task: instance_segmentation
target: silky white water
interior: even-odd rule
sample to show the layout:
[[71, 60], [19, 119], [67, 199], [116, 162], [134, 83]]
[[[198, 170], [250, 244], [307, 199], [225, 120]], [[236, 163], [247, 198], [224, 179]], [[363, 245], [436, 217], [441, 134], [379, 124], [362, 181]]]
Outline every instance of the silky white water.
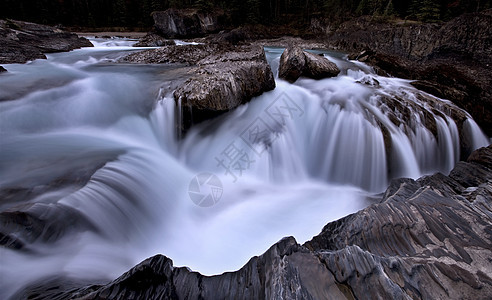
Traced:
[[[29, 239], [28, 230], [3, 228], [2, 232], [23, 242], [23, 249], [0, 248], [0, 298], [7, 298], [29, 283], [54, 276], [91, 280], [108, 280], [113, 279], [147, 257], [161, 253], [171, 258], [176, 266], [187, 266], [204, 274], [215, 274], [238, 269], [253, 256], [261, 254], [282, 237], [293, 236], [301, 243], [319, 233], [325, 224], [371, 205], [369, 198], [385, 189], [392, 178], [405, 176], [414, 178], [439, 171], [448, 173], [461, 156], [458, 126], [447, 114], [434, 115], [435, 133], [423, 126], [430, 115], [419, 112], [433, 107], [415, 96], [416, 90], [405, 80], [376, 76], [366, 65], [348, 61], [339, 53], [324, 54], [343, 70], [338, 77], [318, 81], [302, 78], [293, 84], [277, 79], [277, 88], [214, 120], [195, 125], [181, 141], [176, 138], [175, 123], [182, 117], [171, 95], [176, 83], [188, 76], [186, 67], [175, 65], [132, 65], [117, 63], [117, 58], [135, 49], [127, 41], [93, 40], [97, 47], [50, 55], [47, 60], [39, 60], [23, 65], [5, 65], [8, 73], [0, 75], [0, 190], [31, 190], [31, 196], [0, 199], [0, 212], [25, 212], [51, 224], [39, 237]], [[463, 126], [475, 148], [487, 145], [489, 141], [470, 117]], [[97, 170], [83, 186], [73, 182], [57, 185], [52, 183], [79, 171], [91, 168]], [[405, 98], [412, 118], [393, 108], [385, 98]], [[275, 72], [282, 49], [266, 47], [267, 57]], [[437, 103], [449, 103], [436, 99]]]

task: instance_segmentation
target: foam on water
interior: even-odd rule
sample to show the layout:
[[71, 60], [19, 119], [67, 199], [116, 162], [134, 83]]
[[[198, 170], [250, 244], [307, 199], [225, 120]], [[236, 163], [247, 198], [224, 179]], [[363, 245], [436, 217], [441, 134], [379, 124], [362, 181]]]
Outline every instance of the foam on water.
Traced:
[[[45, 277], [62, 276], [87, 280], [110, 280], [147, 257], [160, 253], [169, 256], [177, 266], [186, 266], [206, 274], [215, 274], [238, 269], [254, 255], [259, 255], [284, 236], [294, 236], [301, 243], [320, 232], [325, 224], [366, 207], [370, 196], [385, 189], [390, 179], [399, 176], [416, 177], [438, 171], [449, 172], [461, 155], [457, 124], [448, 116], [431, 114], [435, 119], [437, 137], [425, 127], [424, 116], [418, 111], [426, 106], [413, 96], [416, 91], [405, 80], [376, 76], [367, 66], [345, 60], [341, 55], [324, 53], [344, 69], [338, 78], [320, 80], [300, 79], [294, 85], [277, 79], [277, 87], [222, 117], [193, 127], [181, 142], [176, 139], [175, 118], [181, 115], [162, 78], [166, 78], [170, 67], [119, 65], [110, 63], [112, 59], [135, 49], [126, 49], [130, 44], [99, 41], [97, 47], [50, 55], [48, 61], [36, 61], [28, 65], [7, 65], [10, 74], [0, 76], [0, 92], [10, 85], [16, 86], [0, 95], [15, 101], [0, 102], [1, 155], [0, 160], [0, 188], [21, 188], [37, 190], [74, 171], [104, 163], [83, 186], [72, 185], [48, 190], [18, 203], [0, 202], [1, 210], [26, 211], [38, 216], [57, 216], [72, 225], [47, 239], [27, 240], [21, 230], [13, 234], [21, 240], [25, 239], [27, 252], [0, 248], [0, 296], [7, 298], [25, 285]], [[394, 121], [397, 114], [384, 99], [398, 96], [415, 103], [412, 120]], [[210, 191], [217, 203], [207, 207], [196, 205], [193, 200], [196, 195], [193, 183], [211, 177], [214, 173], [214, 185], [202, 184], [204, 196]], [[489, 143], [471, 118], [464, 122], [474, 149]], [[269, 62], [275, 67], [282, 52], [278, 49], [266, 49]]]

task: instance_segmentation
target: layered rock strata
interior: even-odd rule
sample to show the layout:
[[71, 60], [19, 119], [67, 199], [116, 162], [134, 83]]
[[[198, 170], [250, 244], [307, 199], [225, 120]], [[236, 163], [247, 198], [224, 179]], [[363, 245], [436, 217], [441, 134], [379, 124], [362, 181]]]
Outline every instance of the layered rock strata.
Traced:
[[52, 27], [33, 23], [10, 20], [0, 20], [0, 64], [23, 63], [33, 60], [46, 58], [44, 53], [60, 52], [67, 51], [83, 47], [90, 47], [94, 46], [87, 39], [78, 37], [76, 34], [71, 33]]

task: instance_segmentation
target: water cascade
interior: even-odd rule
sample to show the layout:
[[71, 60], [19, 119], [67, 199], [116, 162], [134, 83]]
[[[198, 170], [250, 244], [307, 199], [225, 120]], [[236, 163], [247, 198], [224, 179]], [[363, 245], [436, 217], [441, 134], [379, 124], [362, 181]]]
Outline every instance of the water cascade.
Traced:
[[[292, 85], [277, 78], [277, 88], [218, 118], [196, 125], [181, 139], [176, 138], [176, 107], [170, 86], [183, 67], [170, 65], [132, 65], [115, 63], [118, 57], [135, 50], [128, 41], [94, 40], [96, 47], [49, 55], [48, 60], [39, 60], [23, 65], [5, 65], [9, 73], [0, 75], [0, 129], [1, 133], [0, 180], [0, 219], [8, 246], [0, 248], [0, 298], [7, 298], [26, 285], [45, 278], [62, 277], [98, 282], [112, 279], [147, 257], [159, 252], [173, 259], [175, 265], [186, 266], [206, 274], [215, 274], [238, 269], [251, 257], [262, 253], [280, 238], [293, 235], [301, 243], [317, 234], [325, 224], [368, 206], [372, 195], [384, 191], [391, 179], [402, 176], [415, 178], [436, 172], [449, 172], [465, 150], [487, 145], [489, 141], [469, 115], [449, 102], [416, 90], [408, 80], [378, 76], [368, 66], [345, 59], [341, 53], [322, 52], [343, 70], [339, 77], [315, 81], [302, 78]], [[282, 49], [266, 48], [267, 56], [275, 72]], [[24, 221], [25, 227], [9, 222], [12, 218]]]

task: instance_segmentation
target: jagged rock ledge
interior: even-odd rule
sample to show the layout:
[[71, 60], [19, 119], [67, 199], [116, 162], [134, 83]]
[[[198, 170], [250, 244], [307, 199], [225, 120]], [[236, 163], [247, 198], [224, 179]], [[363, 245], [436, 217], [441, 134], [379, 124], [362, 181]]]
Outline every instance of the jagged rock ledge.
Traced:
[[490, 299], [492, 294], [492, 181], [492, 146], [474, 151], [466, 162], [459, 162], [448, 177], [439, 173], [416, 180], [399, 179], [392, 182], [380, 202], [325, 226], [320, 234], [303, 245], [299, 245], [292, 237], [284, 238], [261, 256], [254, 257], [240, 270], [215, 276], [204, 276], [188, 269], [173, 267], [172, 260], [160, 254], [144, 261], [117, 279], [105, 285], [91, 285], [67, 288], [62, 281], [40, 284], [25, 289], [19, 296], [26, 297], [37, 295], [36, 299], [216, 299]]
[[252, 98], [275, 88], [275, 80], [271, 69], [267, 61], [263, 48], [258, 45], [252, 45], [234, 46], [226, 44], [201, 44], [203, 45], [165, 46], [158, 49], [148, 50], [132, 54], [126, 57], [121, 61], [139, 63], [181, 63], [196, 66], [188, 72], [192, 76], [174, 91], [174, 98], [181, 114], [178, 117], [178, 132], [185, 133], [194, 124], [213, 118], [233, 109], [247, 102]]
[[470, 113], [488, 135], [492, 135], [492, 49], [490, 45], [492, 41], [492, 8], [479, 13], [464, 14], [446, 23], [440, 24], [426, 24], [377, 22], [368, 17], [363, 17], [342, 23], [335, 31], [331, 26], [317, 27], [326, 38], [327, 47], [355, 53], [351, 58], [360, 60], [377, 67], [378, 71], [390, 74], [394, 76], [418, 80], [414, 85], [419, 89], [450, 100]]
[[267, 62], [263, 48], [256, 46], [245, 46], [238, 48], [238, 47], [226, 52], [213, 54], [199, 61], [194, 75], [182, 85], [175, 90], [174, 95], [177, 105], [181, 107], [181, 131], [186, 132], [192, 125], [225, 113], [247, 102], [252, 98], [275, 88], [275, 81], [271, 68]]
[[46, 59], [44, 53], [48, 53], [68, 51], [83, 47], [90, 47], [94, 46], [87, 39], [79, 37], [75, 34], [71, 33], [49, 26], [26, 22], [11, 20], [0, 20], [0, 64], [23, 63], [36, 59]]

